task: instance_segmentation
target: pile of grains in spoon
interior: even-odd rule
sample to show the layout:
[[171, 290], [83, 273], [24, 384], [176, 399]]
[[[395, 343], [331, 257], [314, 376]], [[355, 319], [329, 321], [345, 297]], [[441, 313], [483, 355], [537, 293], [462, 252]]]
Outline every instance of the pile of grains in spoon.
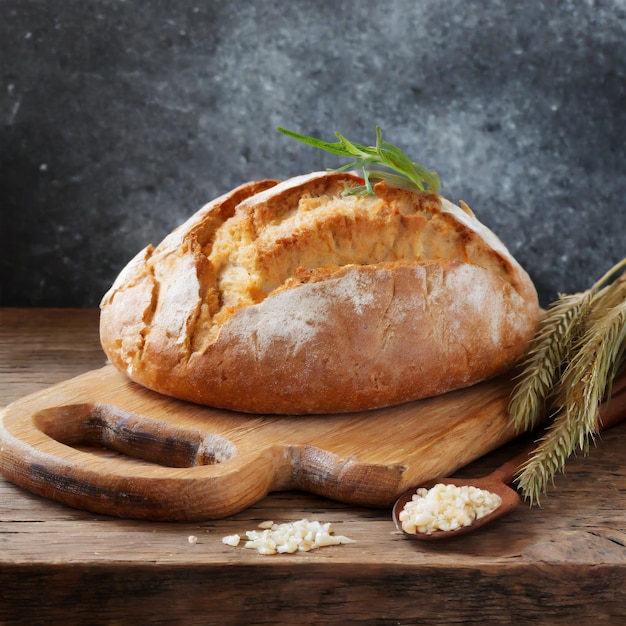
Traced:
[[492, 512], [501, 504], [501, 497], [491, 492], [471, 486], [458, 486], [450, 484], [438, 483], [429, 489], [419, 488], [400, 513], [399, 518], [403, 530], [408, 533], [415, 534], [420, 533], [431, 534], [436, 531], [451, 531], [466, 526]]

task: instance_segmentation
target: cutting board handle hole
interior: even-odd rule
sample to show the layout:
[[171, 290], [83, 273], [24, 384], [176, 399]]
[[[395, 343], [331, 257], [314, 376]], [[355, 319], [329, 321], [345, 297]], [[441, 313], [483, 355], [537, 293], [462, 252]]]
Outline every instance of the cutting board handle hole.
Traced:
[[237, 452], [236, 446], [224, 437], [196, 429], [188, 428], [137, 414], [125, 412], [113, 405], [98, 403], [88, 403], [54, 407], [43, 410], [34, 415], [33, 420], [36, 427], [47, 436], [62, 444], [77, 448], [104, 448], [118, 452], [129, 457], [168, 467], [185, 468], [223, 463], [235, 457]]

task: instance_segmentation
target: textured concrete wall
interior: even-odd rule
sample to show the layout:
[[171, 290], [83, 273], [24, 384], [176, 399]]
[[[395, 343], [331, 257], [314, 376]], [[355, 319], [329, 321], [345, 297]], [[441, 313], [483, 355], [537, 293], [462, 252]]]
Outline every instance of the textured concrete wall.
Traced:
[[374, 125], [381, 124], [384, 136], [422, 163], [441, 172], [444, 195], [455, 201], [462, 199], [500, 236], [534, 279], [545, 304], [559, 292], [581, 290], [626, 254], [626, 8], [624, 0], [521, 2], [508, 0], [242, 1], [0, 0], [0, 305], [94, 306], [128, 259], [149, 242], [155, 242], [210, 199], [236, 185], [254, 178], [283, 177], [340, 164], [336, 159], [287, 139], [273, 130], [278, 124], [331, 139], [335, 130], [364, 143], [374, 142]]

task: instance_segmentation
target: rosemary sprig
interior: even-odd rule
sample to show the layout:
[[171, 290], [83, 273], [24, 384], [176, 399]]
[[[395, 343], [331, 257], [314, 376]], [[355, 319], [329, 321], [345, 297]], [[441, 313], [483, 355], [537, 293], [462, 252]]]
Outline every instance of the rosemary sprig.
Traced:
[[616, 272], [626, 267], [626, 257], [608, 272], [587, 291], [573, 296], [563, 296], [550, 308], [533, 344], [519, 383], [512, 394], [509, 406], [509, 419], [520, 429], [530, 429], [546, 418], [548, 411], [550, 422], [534, 453], [518, 472], [517, 482], [524, 496], [532, 503], [538, 503], [540, 495], [558, 472], [563, 470], [567, 460], [577, 449], [585, 454], [599, 429], [600, 404], [610, 397], [613, 378], [626, 359], [626, 275], [606, 285]]
[[[349, 163], [331, 171], [340, 172], [356, 167], [361, 168], [365, 184], [347, 189], [344, 193], [348, 195], [374, 195], [372, 181], [384, 181], [393, 186], [423, 191], [428, 190], [437, 192], [440, 185], [439, 175], [435, 171], [430, 171], [419, 164], [411, 160], [396, 146], [382, 139], [381, 128], [376, 126], [376, 146], [367, 146], [349, 140], [336, 131], [335, 135], [340, 140], [336, 142], [328, 142], [280, 127], [276, 129], [289, 137], [311, 146], [342, 157], [346, 157], [352, 159]], [[385, 169], [375, 169], [370, 166], [374, 164]]]

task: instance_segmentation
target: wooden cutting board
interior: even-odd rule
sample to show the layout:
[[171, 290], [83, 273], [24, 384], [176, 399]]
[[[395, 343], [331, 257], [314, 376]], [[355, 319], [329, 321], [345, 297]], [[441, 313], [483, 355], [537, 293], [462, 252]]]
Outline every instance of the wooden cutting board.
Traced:
[[248, 507], [272, 491], [299, 489], [358, 506], [389, 507], [404, 490], [424, 481], [448, 474], [514, 438], [515, 434], [507, 424], [505, 409], [512, 383], [505, 377], [434, 398], [375, 411], [319, 416], [297, 416], [249, 415], [214, 409], [171, 399], [136, 385], [109, 365], [15, 401], [0, 413], [0, 472], [9, 480], [30, 491], [75, 507], [116, 516], [157, 520], [190, 521], [227, 517]]

